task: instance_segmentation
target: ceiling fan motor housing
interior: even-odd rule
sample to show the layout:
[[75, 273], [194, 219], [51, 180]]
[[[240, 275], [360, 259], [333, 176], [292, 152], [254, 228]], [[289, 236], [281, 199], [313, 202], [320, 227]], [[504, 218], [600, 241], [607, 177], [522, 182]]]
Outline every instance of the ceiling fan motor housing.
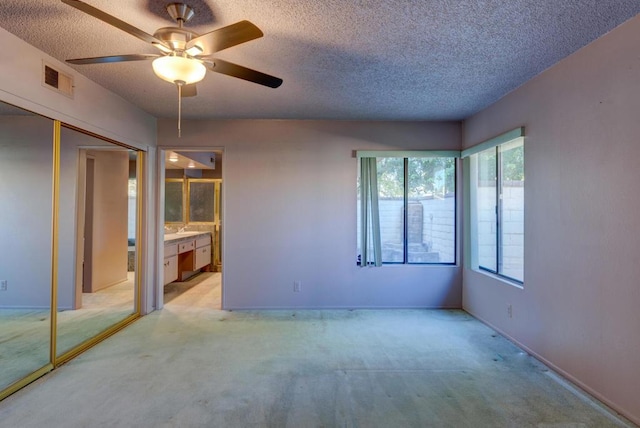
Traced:
[[166, 43], [174, 51], [184, 51], [188, 42], [194, 38], [198, 37], [199, 35], [183, 28], [171, 27], [163, 27], [156, 31], [153, 36], [158, 39]]

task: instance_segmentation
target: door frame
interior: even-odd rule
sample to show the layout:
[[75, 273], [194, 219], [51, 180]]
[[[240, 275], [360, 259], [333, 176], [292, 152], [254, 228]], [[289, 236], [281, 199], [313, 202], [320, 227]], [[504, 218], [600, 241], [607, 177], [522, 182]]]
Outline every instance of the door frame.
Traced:
[[87, 161], [91, 157], [87, 155], [87, 149], [80, 147], [78, 151], [77, 191], [76, 216], [76, 251], [75, 260], [76, 264], [75, 281], [75, 288], [74, 299], [72, 305], [72, 309], [79, 309], [82, 305], [82, 296], [84, 284], [85, 231], [87, 171]]
[[[164, 229], [165, 221], [164, 217], [165, 195], [165, 159], [167, 151], [194, 152], [222, 152], [223, 156], [225, 151], [223, 147], [198, 146], [158, 146], [157, 151], [157, 160], [156, 164], [157, 172], [157, 204], [156, 208], [157, 218], [156, 241], [156, 286], [154, 294], [155, 305], [155, 309], [160, 311], [164, 306]], [[226, 203], [224, 201], [226, 196], [225, 183], [226, 168], [223, 167], [222, 176], [220, 203], [221, 207], [220, 214], [221, 219], [225, 218]], [[221, 309], [225, 309], [225, 277], [223, 268], [221, 274]], [[220, 257], [224, 266], [225, 254], [225, 240], [226, 233], [220, 233]]]

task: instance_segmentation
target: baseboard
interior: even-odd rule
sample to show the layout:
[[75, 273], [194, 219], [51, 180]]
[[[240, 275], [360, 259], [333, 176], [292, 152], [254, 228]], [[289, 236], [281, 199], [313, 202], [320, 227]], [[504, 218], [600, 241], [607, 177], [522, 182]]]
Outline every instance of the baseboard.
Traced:
[[45, 310], [50, 311], [50, 306], [0, 306], [0, 310], [4, 309], [29, 310]]
[[125, 276], [124, 279], [119, 279], [115, 281], [105, 285], [102, 285], [92, 290], [91, 293], [95, 293], [105, 289], [122, 283], [126, 281], [128, 281], [128, 276]]
[[466, 308], [463, 308], [463, 310], [478, 320], [496, 331], [535, 358], [543, 363], [563, 378], [573, 384], [573, 386], [601, 402], [608, 411], [637, 425], [640, 425], [640, 415], [634, 415], [621, 406], [605, 397], [597, 391], [590, 387], [574, 376], [547, 359], [519, 341], [504, 331]]
[[262, 310], [266, 311], [277, 310], [289, 310], [293, 311], [298, 310], [422, 310], [462, 310], [464, 309], [456, 305], [455, 307], [441, 306], [428, 307], [422, 306], [325, 306], [327, 307], [307, 306], [294, 307], [286, 306], [241, 306], [237, 307], [225, 307], [221, 310], [238, 311], [257, 311]]

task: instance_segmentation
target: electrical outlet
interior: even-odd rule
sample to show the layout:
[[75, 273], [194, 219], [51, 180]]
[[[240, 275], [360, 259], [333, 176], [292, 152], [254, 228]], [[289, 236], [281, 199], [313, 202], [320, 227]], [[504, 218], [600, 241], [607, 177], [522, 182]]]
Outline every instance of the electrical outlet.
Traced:
[[6, 280], [0, 280], [0, 291], [7, 291], [8, 285], [8, 281]]
[[300, 292], [301, 290], [301, 281], [297, 280], [295, 280], [293, 286], [293, 291], [296, 292]]
[[512, 306], [513, 305], [509, 304], [507, 306], [507, 314], [509, 318], [511, 318], [513, 317], [513, 313]]

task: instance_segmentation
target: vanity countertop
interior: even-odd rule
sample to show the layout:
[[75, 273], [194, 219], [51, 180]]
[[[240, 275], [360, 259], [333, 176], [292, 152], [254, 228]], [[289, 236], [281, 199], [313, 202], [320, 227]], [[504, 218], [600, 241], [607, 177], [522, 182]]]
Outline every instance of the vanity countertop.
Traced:
[[212, 233], [207, 231], [205, 232], [194, 231], [192, 232], [182, 232], [167, 234], [164, 235], [164, 244], [171, 243], [176, 243], [193, 239], [195, 237], [202, 235], [209, 235]]

